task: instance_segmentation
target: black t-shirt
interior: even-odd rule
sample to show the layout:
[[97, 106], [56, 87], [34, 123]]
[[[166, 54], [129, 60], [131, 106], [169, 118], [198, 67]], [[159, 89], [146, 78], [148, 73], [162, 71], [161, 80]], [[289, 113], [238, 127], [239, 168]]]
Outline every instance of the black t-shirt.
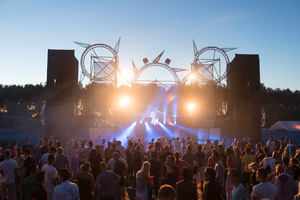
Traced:
[[161, 162], [159, 162], [156, 160], [150, 160], [149, 163], [151, 164], [150, 171], [150, 175], [153, 176], [154, 176], [154, 180], [159, 180], [160, 176], [160, 173], [159, 172], [162, 167], [160, 163]]
[[203, 167], [204, 157], [205, 159], [205, 154], [202, 152], [199, 152], [195, 153], [195, 155], [197, 160], [198, 166], [196, 167]]
[[48, 146], [47, 145], [43, 145], [41, 148], [40, 152], [42, 157], [43, 153], [44, 154], [49, 152], [50, 151]]
[[30, 175], [30, 173], [29, 166], [34, 163], [36, 163], [35, 157], [34, 159], [32, 156], [27, 157], [24, 161], [24, 168], [28, 169], [26, 171], [25, 177], [24, 178]]
[[121, 179], [119, 183], [119, 184], [123, 184], [125, 183], [125, 179], [123, 175], [123, 171], [125, 170], [125, 164], [119, 160], [120, 161], [115, 162], [114, 167], [114, 172], [121, 177]]
[[179, 168], [175, 165], [173, 165], [174, 166], [171, 166], [172, 171], [173, 169], [173, 173], [167, 173], [166, 176], [165, 183], [170, 185], [174, 187], [174, 188], [176, 187], [176, 183], [178, 179], [179, 172]]

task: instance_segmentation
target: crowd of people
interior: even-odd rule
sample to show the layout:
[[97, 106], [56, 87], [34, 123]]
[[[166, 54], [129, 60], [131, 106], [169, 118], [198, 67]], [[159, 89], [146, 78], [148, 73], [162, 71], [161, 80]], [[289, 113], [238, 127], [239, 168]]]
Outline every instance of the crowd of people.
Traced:
[[300, 152], [296, 145], [290, 139], [286, 138], [274, 141], [273, 136], [265, 143], [261, 141], [254, 144], [250, 138], [245, 137], [240, 141], [235, 139], [230, 146], [226, 146], [226, 139], [212, 141], [208, 139], [204, 144], [200, 144], [195, 140], [189, 137], [183, 138], [170, 138], [162, 137], [146, 142], [144, 138], [128, 137], [127, 146], [123, 146], [121, 141], [114, 139], [108, 142], [104, 137], [101, 142], [95, 143], [80, 138], [76, 140], [72, 139], [63, 144], [59, 141], [54, 139], [41, 139], [35, 147], [31, 144], [29, 138], [22, 147], [18, 147], [18, 142], [14, 143], [10, 148], [0, 149], [1, 199], [30, 200], [28, 199], [43, 200], [72, 199], [91, 200], [96, 199], [107, 200], [138, 199], [136, 200], [156, 199], [181, 200], [186, 199], [221, 200], [272, 199], [287, 200], [291, 199], [300, 200], [300, 191], [298, 191], [300, 171], [299, 162]]

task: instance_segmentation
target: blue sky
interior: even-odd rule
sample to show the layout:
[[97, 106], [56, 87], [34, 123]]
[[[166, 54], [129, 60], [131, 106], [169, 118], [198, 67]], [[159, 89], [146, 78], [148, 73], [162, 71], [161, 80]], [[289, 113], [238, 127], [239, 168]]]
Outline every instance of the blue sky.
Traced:
[[[273, 88], [300, 90], [300, 66], [299, 62], [300, 28], [300, 1], [255, 0], [251, 1], [224, 1], [219, 0], [207, 1], [193, 0], [187, 1], [155, 0], [141, 1], [143, 0], [77, 1], [72, 0], [33, 1], [29, 0], [19, 1], [0, 0], [0, 39], [1, 43], [0, 54], [0, 84], [37, 84], [46, 82], [47, 60], [47, 49], [74, 49], [78, 60], [85, 49], [72, 42], [77, 41], [91, 44], [103, 43], [114, 47], [120, 36], [121, 42], [119, 52], [120, 68], [132, 74], [131, 59], [139, 68], [143, 66], [142, 58], [146, 57], [151, 61], [160, 53], [165, 50], [162, 61], [168, 58], [172, 59], [170, 66], [189, 69], [194, 58], [192, 40], [195, 40], [198, 50], [207, 46], [226, 47], [237, 47], [238, 49], [228, 53], [230, 60], [234, 59], [234, 54], [260, 54], [260, 64], [261, 82], [267, 86]], [[179, 78], [183, 78], [185, 74], [179, 74]], [[170, 76], [165, 70], [164, 72], [166, 77]]]

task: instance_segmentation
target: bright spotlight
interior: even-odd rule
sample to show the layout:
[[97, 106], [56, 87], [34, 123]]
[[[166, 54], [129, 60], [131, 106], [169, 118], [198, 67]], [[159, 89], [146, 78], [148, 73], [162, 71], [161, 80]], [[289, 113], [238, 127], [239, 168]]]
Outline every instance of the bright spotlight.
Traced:
[[189, 79], [192, 80], [195, 76], [194, 72], [193, 74], [192, 72], [189, 76]]
[[124, 97], [120, 99], [119, 104], [120, 107], [124, 107], [128, 106], [129, 102], [129, 98], [128, 97]]
[[195, 108], [196, 107], [194, 103], [192, 103], [192, 102], [188, 104], [187, 107], [189, 111], [193, 111]]

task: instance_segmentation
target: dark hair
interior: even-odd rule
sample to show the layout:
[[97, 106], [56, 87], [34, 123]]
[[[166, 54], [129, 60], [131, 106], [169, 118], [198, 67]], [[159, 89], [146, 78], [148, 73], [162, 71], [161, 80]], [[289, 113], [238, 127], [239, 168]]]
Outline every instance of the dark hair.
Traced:
[[31, 155], [31, 149], [30, 148], [26, 148], [24, 151], [24, 154]]
[[197, 150], [200, 152], [202, 149], [202, 145], [198, 145]]
[[284, 159], [282, 160], [285, 165], [287, 165], [288, 164], [290, 160], [289, 157], [285, 156], [287, 157], [282, 158]]
[[233, 174], [231, 175], [238, 178], [239, 180], [239, 173], [236, 169], [233, 169], [229, 170], [229, 173]]
[[267, 179], [268, 171], [264, 168], [259, 168], [257, 172], [257, 173], [261, 174], [264, 180]]
[[175, 162], [175, 159], [173, 155], [169, 155], [168, 157], [167, 155], [167, 160], [168, 158], [172, 161]]
[[58, 150], [54, 147], [51, 147], [50, 150], [50, 152], [56, 152]]
[[48, 163], [52, 162], [55, 158], [55, 155], [48, 155]]
[[69, 179], [71, 174], [69, 170], [64, 168], [60, 169], [58, 171], [59, 176], [63, 178], [63, 181], [65, 181]]
[[188, 168], [184, 167], [182, 170], [182, 173], [181, 171], [183, 179], [185, 180], [189, 179], [190, 175], [190, 170]]
[[207, 167], [205, 173], [206, 173], [211, 176], [212, 176], [212, 179], [215, 179], [216, 177], [216, 173], [214, 169], [210, 167]]
[[90, 147], [93, 147], [93, 142], [92, 141], [88, 141], [90, 142], [88, 143]]
[[33, 163], [29, 165], [29, 169], [30, 173], [31, 173], [35, 172], [38, 167], [37, 166], [35, 163]]
[[36, 179], [38, 183], [44, 182], [43, 181], [45, 178], [45, 173], [47, 172], [41, 171], [36, 174]]
[[173, 199], [177, 199], [176, 198], [177, 195], [175, 190], [171, 185], [165, 184], [161, 186], [158, 192], [158, 198], [161, 199], [169, 199], [167, 200], [171, 199], [169, 200]]
[[6, 158], [10, 158], [11, 154], [11, 151], [8, 149], [7, 148], [4, 152], [5, 159]]

